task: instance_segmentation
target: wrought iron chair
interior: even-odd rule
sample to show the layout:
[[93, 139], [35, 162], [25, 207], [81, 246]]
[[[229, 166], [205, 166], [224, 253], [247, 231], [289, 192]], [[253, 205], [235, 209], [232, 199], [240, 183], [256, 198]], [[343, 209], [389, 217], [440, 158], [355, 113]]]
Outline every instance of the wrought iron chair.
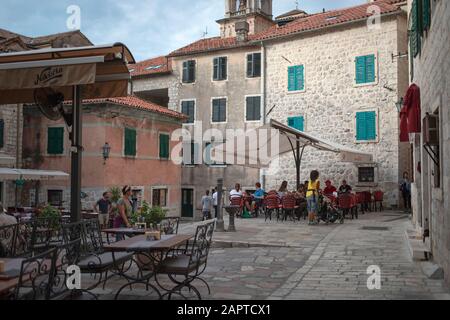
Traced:
[[12, 224], [14, 225], [9, 225], [0, 227], [0, 258], [10, 258], [15, 256], [15, 243], [16, 241], [18, 224]]
[[278, 216], [278, 212], [280, 208], [280, 201], [279, 197], [275, 194], [269, 194], [265, 199], [266, 210], [265, 213], [265, 221], [269, 220], [268, 219], [272, 220], [272, 215], [274, 212], [277, 213], [277, 217]]
[[[157, 274], [164, 274], [168, 276], [170, 280], [176, 284], [176, 286], [169, 290], [165, 289], [167, 292], [163, 296], [168, 296], [169, 301], [174, 293], [175, 294], [179, 295], [185, 299], [187, 298], [181, 293], [182, 288], [187, 288], [195, 293], [199, 300], [202, 299], [201, 295], [197, 288], [192, 283], [196, 280], [203, 282], [207, 287], [209, 295], [212, 293], [207, 282], [201, 277], [207, 266], [208, 257], [215, 225], [215, 222], [210, 222], [197, 227], [195, 238], [188, 247], [188, 249], [184, 254], [169, 256], [161, 263], [157, 270]], [[156, 280], [159, 286], [164, 289], [156, 275]], [[176, 275], [185, 278], [180, 281], [176, 279]]]
[[379, 204], [380, 210], [380, 212], [383, 211], [383, 207], [384, 195], [383, 191], [378, 191], [374, 192], [374, 200], [373, 198], [374, 208], [374, 209], [376, 213], [378, 208], [377, 204]]
[[287, 221], [289, 215], [292, 221], [293, 219], [295, 222], [295, 212], [298, 207], [296, 205], [296, 201], [295, 197], [291, 194], [286, 194], [282, 199], [282, 210], [283, 212], [282, 221]]
[[161, 231], [163, 231], [166, 235], [177, 234], [178, 234], [179, 223], [180, 219], [179, 217], [166, 217], [168, 218], [164, 218], [161, 222]]
[[244, 198], [235, 196], [235, 197], [230, 198], [230, 205], [233, 206], [239, 206], [240, 208], [239, 212], [236, 215], [236, 217], [241, 217], [242, 215], [243, 203], [243, 199]]
[[340, 194], [338, 198], [338, 202], [339, 210], [340, 208], [343, 212], [344, 219], [345, 218], [347, 214], [351, 214], [353, 219], [354, 212], [353, 214], [353, 210], [354, 206], [353, 200], [353, 198], [352, 194], [348, 193], [342, 193], [344, 194]]
[[57, 249], [54, 248], [50, 250], [22, 261], [20, 268], [17, 272], [19, 281], [14, 294], [14, 300], [50, 300], [50, 288], [55, 275], [56, 255]]
[[57, 247], [63, 244], [62, 225], [61, 218], [38, 218], [31, 222], [32, 226], [31, 243], [31, 249], [34, 254], [46, 251], [52, 248]]
[[[121, 265], [122, 269], [127, 262], [131, 262], [133, 255], [125, 252], [117, 252], [113, 254], [104, 250], [103, 244], [103, 240], [98, 219], [89, 219], [81, 222], [63, 225], [63, 236], [66, 244], [77, 239], [81, 240], [79, 247], [79, 258], [77, 264], [82, 274], [87, 274], [99, 276], [98, 280], [86, 289], [79, 290], [89, 294], [96, 298], [98, 297], [90, 292], [102, 283], [104, 288], [109, 277], [108, 276], [109, 271], [114, 270]], [[131, 264], [127, 268], [131, 268]]]

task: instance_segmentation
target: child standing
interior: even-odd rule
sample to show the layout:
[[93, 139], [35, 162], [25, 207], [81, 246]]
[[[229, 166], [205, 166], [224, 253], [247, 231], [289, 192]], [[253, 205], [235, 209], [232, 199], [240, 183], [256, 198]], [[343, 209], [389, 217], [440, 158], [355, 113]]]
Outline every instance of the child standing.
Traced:
[[317, 224], [316, 218], [318, 210], [318, 202], [320, 185], [319, 176], [319, 171], [315, 170], [311, 172], [306, 195], [307, 201], [308, 215], [309, 225]]

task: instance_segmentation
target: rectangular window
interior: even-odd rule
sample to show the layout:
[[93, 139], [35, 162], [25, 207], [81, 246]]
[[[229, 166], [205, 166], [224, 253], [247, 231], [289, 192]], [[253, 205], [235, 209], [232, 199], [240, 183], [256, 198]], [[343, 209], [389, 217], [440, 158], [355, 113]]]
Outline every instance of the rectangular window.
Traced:
[[132, 157], [136, 156], [136, 141], [137, 133], [135, 129], [133, 129], [125, 128], [125, 148], [124, 152], [125, 156], [132, 156]]
[[200, 163], [199, 158], [200, 149], [198, 144], [194, 142], [184, 142], [183, 145], [183, 165], [196, 165]]
[[188, 118], [185, 123], [188, 124], [193, 124], [195, 121], [195, 101], [182, 101], [182, 106], [181, 110], [183, 114], [184, 114], [189, 117]]
[[303, 116], [299, 116], [297, 117], [292, 117], [288, 118], [288, 126], [303, 132], [305, 128], [305, 123], [304, 118]]
[[194, 60], [191, 60], [183, 62], [183, 66], [182, 81], [184, 83], [194, 83], [195, 81], [195, 75], [196, 61]]
[[160, 134], [159, 139], [160, 144], [159, 155], [160, 159], [169, 159], [170, 147], [170, 138], [168, 134]]
[[61, 207], [63, 203], [63, 191], [61, 190], [48, 190], [48, 202], [51, 206], [56, 207]]
[[227, 121], [227, 114], [226, 110], [227, 104], [227, 99], [223, 98], [218, 98], [220, 99], [213, 99], [212, 104], [212, 122], [215, 123], [222, 123]]
[[297, 66], [292, 66], [288, 68], [288, 91], [303, 91], [305, 88], [304, 70], [304, 66], [303, 65], [299, 65]]
[[0, 119], [0, 148], [3, 148], [5, 144], [4, 139], [4, 120], [2, 119]]
[[152, 192], [152, 206], [155, 207], [167, 207], [167, 201], [168, 189], [153, 189]]
[[227, 78], [227, 57], [220, 57], [218, 58], [214, 58], [213, 65], [213, 80], [215, 81], [219, 81], [226, 80]]
[[362, 167], [358, 168], [358, 181], [361, 183], [374, 183], [375, 181], [375, 168], [373, 167]]
[[247, 57], [247, 77], [260, 77], [261, 75], [261, 53], [254, 53], [252, 54], [248, 54]]
[[50, 155], [59, 155], [63, 154], [64, 150], [64, 128], [62, 127], [51, 127], [53, 128], [48, 128], [48, 138], [47, 153]]
[[376, 67], [375, 65], [376, 61], [376, 57], [372, 54], [373, 55], [360, 56], [355, 59], [356, 73], [356, 84], [361, 84], [374, 83], [376, 80]]
[[246, 100], [246, 121], [260, 121], [261, 119], [261, 98], [260, 96], [257, 96], [253, 97], [247, 97]]
[[369, 111], [365, 112], [356, 112], [356, 141], [375, 141], [377, 138], [377, 115], [375, 111]]

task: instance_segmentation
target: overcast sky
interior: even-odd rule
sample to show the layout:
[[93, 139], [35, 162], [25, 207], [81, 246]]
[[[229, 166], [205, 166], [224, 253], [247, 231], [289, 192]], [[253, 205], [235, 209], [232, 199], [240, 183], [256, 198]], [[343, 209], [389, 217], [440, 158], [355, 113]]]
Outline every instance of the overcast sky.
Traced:
[[[166, 54], [176, 49], [201, 38], [207, 28], [209, 37], [218, 35], [219, 31], [216, 21], [224, 16], [224, 0], [218, 0], [1, 0], [2, 10], [0, 10], [0, 28], [7, 29], [14, 32], [29, 36], [36, 36], [69, 31], [66, 22], [69, 16], [66, 11], [70, 5], [78, 5], [81, 10], [81, 31], [95, 44], [104, 44], [116, 42], [123, 42], [129, 47], [138, 61], [160, 55]], [[299, 8], [309, 13], [320, 12], [324, 7], [328, 10], [365, 3], [367, 0], [299, 0]], [[296, 0], [273, 0], [274, 16], [278, 15], [296, 8]]]

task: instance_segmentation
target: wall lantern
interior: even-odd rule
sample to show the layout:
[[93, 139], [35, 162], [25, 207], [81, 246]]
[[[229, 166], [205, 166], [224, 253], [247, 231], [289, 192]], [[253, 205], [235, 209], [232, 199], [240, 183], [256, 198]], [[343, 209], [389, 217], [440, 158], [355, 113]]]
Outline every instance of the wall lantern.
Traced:
[[106, 164], [106, 160], [109, 159], [110, 155], [111, 148], [108, 142], [107, 141], [103, 147], [102, 147], [104, 162], [104, 164]]
[[400, 113], [403, 107], [404, 101], [403, 97], [401, 98], [400, 99], [400, 100], [396, 102], [396, 106], [398, 111], [398, 113]]

